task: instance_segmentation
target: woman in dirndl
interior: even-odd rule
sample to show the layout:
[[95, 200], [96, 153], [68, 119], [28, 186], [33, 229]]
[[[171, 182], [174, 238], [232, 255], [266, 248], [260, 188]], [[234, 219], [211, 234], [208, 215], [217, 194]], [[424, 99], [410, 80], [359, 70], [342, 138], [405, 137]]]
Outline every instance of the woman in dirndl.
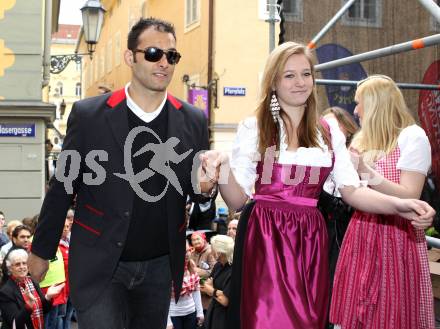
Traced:
[[213, 184], [218, 181], [221, 194], [231, 211], [243, 207], [250, 197], [251, 202], [246, 205], [240, 219], [236, 239], [229, 300], [227, 328], [256, 329], [276, 328], [301, 329], [324, 329], [327, 320], [329, 283], [327, 230], [325, 221], [317, 206], [317, 200], [327, 177], [331, 174], [345, 202], [358, 209], [372, 213], [399, 214], [412, 221], [429, 226], [435, 213], [429, 205], [422, 201], [410, 199], [406, 200], [380, 193], [361, 185], [345, 145], [345, 139], [335, 120], [319, 120], [316, 103], [315, 74], [311, 53], [306, 46], [293, 42], [287, 42], [275, 48], [268, 58], [262, 78], [261, 95], [255, 117], [247, 119], [240, 124], [230, 160], [227, 154], [213, 150], [206, 152], [201, 158], [204, 172]]

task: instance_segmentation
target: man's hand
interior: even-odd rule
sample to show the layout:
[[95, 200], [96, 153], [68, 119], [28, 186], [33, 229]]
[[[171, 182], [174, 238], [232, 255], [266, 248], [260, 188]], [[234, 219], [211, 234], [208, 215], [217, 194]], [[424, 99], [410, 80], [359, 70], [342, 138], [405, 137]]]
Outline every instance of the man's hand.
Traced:
[[39, 283], [43, 280], [48, 270], [49, 266], [49, 261], [41, 258], [32, 253], [30, 253], [27, 261], [28, 265], [29, 272], [33, 280], [34, 280]]

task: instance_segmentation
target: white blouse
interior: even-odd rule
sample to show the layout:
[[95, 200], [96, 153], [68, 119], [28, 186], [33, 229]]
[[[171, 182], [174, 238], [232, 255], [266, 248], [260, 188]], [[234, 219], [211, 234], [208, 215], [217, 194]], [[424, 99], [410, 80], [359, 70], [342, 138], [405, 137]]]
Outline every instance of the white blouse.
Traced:
[[[230, 165], [237, 183], [242, 187], [247, 195], [251, 196], [257, 176], [256, 169], [257, 163], [262, 157], [258, 151], [258, 129], [256, 117], [252, 117], [246, 119], [239, 124], [238, 130], [232, 150]], [[337, 188], [344, 186], [360, 186], [360, 181], [358, 175], [351, 162], [349, 153], [346, 148], [344, 135], [340, 130], [336, 119], [327, 119], [330, 129], [332, 146], [335, 157], [335, 164], [330, 176]], [[292, 164], [304, 166], [331, 167], [332, 163], [332, 153], [328, 148], [319, 132], [318, 133], [319, 143], [321, 147], [300, 147], [295, 151], [288, 151], [287, 148], [285, 128], [281, 124], [281, 139], [278, 163], [285, 164]]]
[[403, 129], [399, 135], [397, 143], [400, 150], [400, 156], [396, 165], [397, 169], [408, 171], [413, 171], [421, 173], [426, 176], [431, 166], [431, 149], [428, 137], [423, 129], [415, 124]]

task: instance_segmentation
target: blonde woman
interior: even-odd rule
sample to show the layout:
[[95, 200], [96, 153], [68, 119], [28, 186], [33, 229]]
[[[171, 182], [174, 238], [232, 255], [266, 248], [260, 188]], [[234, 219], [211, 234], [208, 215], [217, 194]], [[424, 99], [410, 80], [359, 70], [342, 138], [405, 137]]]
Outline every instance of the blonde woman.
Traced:
[[207, 312], [205, 327], [207, 329], [224, 329], [229, 328], [226, 323], [226, 316], [229, 303], [231, 270], [232, 269], [234, 246], [234, 242], [233, 238], [225, 235], [216, 235], [211, 240], [211, 244], [213, 251], [217, 258], [217, 262], [212, 271], [210, 278], [201, 286], [201, 290], [212, 297], [212, 299]]
[[[345, 202], [356, 208], [373, 213], [400, 214], [411, 221], [413, 225], [430, 226], [434, 212], [428, 204], [418, 200], [405, 200], [362, 187], [345, 145], [345, 139], [336, 122], [320, 123], [316, 104], [315, 73], [311, 54], [305, 45], [287, 41], [275, 49], [269, 56], [262, 78], [261, 95], [256, 118], [250, 118], [240, 123], [230, 162], [225, 154], [212, 150], [201, 156], [203, 167], [208, 177], [215, 181], [220, 173], [219, 186], [221, 194], [229, 209], [235, 210], [244, 206], [250, 196], [255, 201], [243, 210], [236, 236], [229, 302], [230, 321], [227, 328], [258, 329], [262, 328], [323, 329], [327, 321], [329, 279], [328, 275], [328, 242], [324, 218], [317, 208], [317, 199], [330, 172]], [[240, 273], [243, 279], [240, 284], [233, 284]], [[242, 296], [233, 296], [237, 292]]]
[[[424, 231], [425, 226], [417, 225], [398, 215], [377, 215], [357, 210], [351, 220], [344, 239], [336, 270], [330, 314], [330, 321], [345, 329], [359, 328], [368, 329], [398, 328], [403, 329], [434, 329], [433, 301]], [[388, 195], [403, 198], [419, 198], [431, 163], [431, 151], [429, 141], [423, 129], [416, 125], [406, 106], [403, 95], [390, 77], [379, 75], [373, 75], [359, 83], [355, 97], [357, 104], [355, 111], [361, 122], [361, 129], [352, 142], [352, 149], [359, 157], [358, 172], [371, 188]]]

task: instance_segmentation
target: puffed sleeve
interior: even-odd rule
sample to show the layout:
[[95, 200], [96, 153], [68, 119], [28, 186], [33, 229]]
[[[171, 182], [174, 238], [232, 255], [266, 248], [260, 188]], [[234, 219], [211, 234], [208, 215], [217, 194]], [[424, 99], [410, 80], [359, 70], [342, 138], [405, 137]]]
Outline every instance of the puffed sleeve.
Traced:
[[400, 156], [396, 166], [399, 170], [414, 171], [427, 175], [428, 172], [431, 165], [431, 148], [428, 137], [423, 129], [416, 125], [412, 125], [402, 130], [398, 138], [398, 144], [400, 151]]
[[257, 151], [258, 139], [257, 122], [255, 117], [252, 117], [240, 122], [235, 141], [232, 148], [232, 152], [230, 162], [230, 167], [237, 182], [244, 190], [247, 195], [251, 197], [256, 179], [256, 168], [259, 158], [258, 149]]
[[346, 147], [346, 140], [344, 135], [341, 131], [336, 120], [330, 119], [326, 119], [329, 125], [331, 134], [331, 140], [334, 157], [335, 157], [333, 171], [332, 169], [331, 176], [337, 190], [338, 189], [345, 186], [351, 186], [360, 187], [360, 180], [357, 172], [352, 164], [349, 152]]

